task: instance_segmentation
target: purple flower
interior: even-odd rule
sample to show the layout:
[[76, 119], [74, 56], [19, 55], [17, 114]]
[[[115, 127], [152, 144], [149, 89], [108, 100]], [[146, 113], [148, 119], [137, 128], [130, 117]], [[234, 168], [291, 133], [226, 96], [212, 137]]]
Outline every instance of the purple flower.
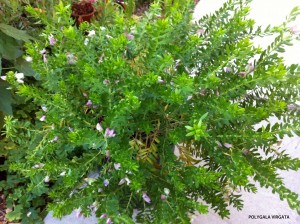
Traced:
[[162, 201], [166, 200], [167, 196], [165, 195], [161, 195], [161, 200], [164, 200]]
[[247, 67], [248, 72], [253, 72], [255, 68], [252, 63], [249, 63]]
[[109, 185], [109, 180], [107, 179], [105, 179], [104, 182], [103, 182], [105, 187]]
[[58, 39], [54, 38], [54, 37], [51, 33], [48, 38], [50, 45], [52, 45], [52, 46], [56, 44], [57, 40]]
[[97, 123], [96, 127], [96, 131], [97, 130], [101, 132], [103, 131], [103, 129], [100, 123]]
[[66, 53], [67, 63], [70, 64], [75, 64], [77, 62], [78, 58], [76, 56], [69, 52]]
[[40, 119], [40, 121], [45, 121], [46, 120], [46, 116], [44, 114]]
[[109, 218], [106, 220], [106, 224], [111, 224], [112, 223], [111, 218]]
[[107, 137], [115, 137], [115, 134], [113, 129], [106, 128], [104, 136]]
[[247, 72], [242, 71], [244, 72], [239, 72], [239, 76], [244, 78], [245, 76], [246, 78], [247, 73]]
[[107, 213], [106, 215], [105, 213], [101, 215], [100, 218], [100, 219], [105, 218], [107, 217]]
[[145, 202], [150, 203], [151, 203], [151, 199], [149, 197], [146, 193], [143, 193], [142, 197]]
[[289, 29], [291, 33], [291, 34], [296, 35], [299, 33], [300, 33], [300, 29], [295, 25], [295, 26], [289, 28]]
[[133, 40], [134, 39], [134, 35], [133, 35], [129, 33], [125, 33], [125, 37], [126, 36], [128, 40]]
[[224, 70], [227, 74], [228, 73], [232, 71], [233, 70], [229, 67], [225, 67]]
[[158, 78], [157, 82], [160, 83], [164, 83], [165, 81], [160, 77], [162, 76], [158, 76]]
[[82, 215], [82, 210], [83, 209], [79, 208], [75, 210], [76, 213], [75, 214], [77, 218], [80, 218]]
[[91, 106], [92, 105], [92, 101], [90, 100], [88, 100], [86, 104], [87, 106]]
[[46, 49], [45, 48], [41, 50], [40, 53], [40, 54], [44, 55], [42, 54], [46, 54]]
[[118, 184], [119, 185], [121, 185], [125, 183], [125, 178], [124, 178], [120, 180]]
[[121, 164], [119, 163], [114, 163], [114, 168], [117, 170], [119, 170], [121, 166]]
[[110, 81], [106, 79], [103, 81], [104, 86], [105, 85], [109, 85], [110, 83]]
[[199, 29], [198, 28], [197, 33], [199, 36], [201, 35], [204, 35], [205, 34], [205, 30], [203, 29]]
[[59, 140], [59, 138], [60, 137], [56, 136], [51, 140], [49, 141], [51, 142], [55, 142]]
[[249, 155], [251, 152], [248, 150], [246, 150], [242, 153], [245, 155]]
[[45, 54], [43, 54], [43, 62], [46, 63], [47, 63], [47, 55]]
[[46, 106], [41, 106], [41, 109], [45, 112], [49, 111], [48, 110]]
[[234, 145], [227, 143], [222, 144], [224, 145], [224, 147], [228, 148], [232, 148], [233, 146]]
[[288, 104], [290, 105], [287, 105], [288, 110], [299, 110], [300, 108], [299, 108], [296, 106], [292, 104]]

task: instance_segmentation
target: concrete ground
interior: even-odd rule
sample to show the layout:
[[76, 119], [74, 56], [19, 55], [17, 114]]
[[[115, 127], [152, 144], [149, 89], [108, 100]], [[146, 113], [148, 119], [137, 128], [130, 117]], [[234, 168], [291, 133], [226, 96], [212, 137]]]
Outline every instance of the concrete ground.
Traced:
[[[259, 191], [255, 194], [251, 194], [247, 192], [242, 192], [242, 198], [244, 201], [244, 209], [239, 212], [233, 208], [230, 209], [231, 215], [229, 219], [221, 219], [217, 214], [210, 210], [207, 215], [200, 215], [192, 217], [191, 223], [196, 224], [300, 224], [300, 217], [295, 211], [290, 209], [287, 202], [280, 200], [278, 195], [273, 195], [270, 189], [259, 188], [257, 185]], [[250, 17], [255, 19], [257, 24], [265, 26], [269, 24], [278, 25], [282, 22], [294, 6], [300, 6], [300, 0], [253, 0], [251, 4], [252, 8]], [[45, 219], [45, 224], [96, 224], [98, 220], [94, 217], [86, 218], [77, 218], [74, 211], [71, 215], [65, 216], [61, 221], [52, 217], [50, 212]], [[221, 6], [226, 0], [201, 0], [195, 10], [195, 18], [200, 18], [204, 15], [212, 12]], [[300, 171], [296, 172], [292, 171], [280, 171], [281, 176], [282, 176], [287, 187], [300, 195]], [[300, 137], [294, 137], [292, 138], [286, 137], [283, 141], [281, 146], [294, 158], [300, 158]], [[295, 46], [287, 48], [284, 57], [287, 64], [297, 63], [300, 64], [300, 41]], [[259, 215], [279, 215], [288, 216], [288, 219], [254, 219], [250, 217]], [[255, 43], [264, 47], [268, 45], [273, 37], [265, 39], [257, 39]], [[293, 25], [298, 25], [298, 29], [300, 30], [300, 18]], [[271, 122], [275, 122], [276, 118], [270, 118]]]

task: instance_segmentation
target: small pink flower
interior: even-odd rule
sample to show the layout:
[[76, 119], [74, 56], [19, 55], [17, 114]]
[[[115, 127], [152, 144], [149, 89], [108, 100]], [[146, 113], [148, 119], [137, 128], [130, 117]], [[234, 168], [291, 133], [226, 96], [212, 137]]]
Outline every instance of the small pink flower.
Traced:
[[222, 144], [224, 145], [224, 147], [228, 148], [232, 148], [233, 146], [234, 145], [227, 143]]
[[82, 209], [80, 208], [76, 209], [75, 212], [76, 218], [80, 218], [82, 215]]
[[291, 33], [291, 34], [296, 35], [300, 33], [300, 30], [297, 26], [297, 25], [294, 26], [289, 28], [289, 29]]
[[298, 107], [292, 104], [288, 104], [290, 105], [287, 105], [288, 110], [300, 110], [300, 107]]
[[92, 101], [90, 100], [88, 100], [86, 104], [87, 106], [91, 106], [92, 105]]
[[118, 184], [119, 185], [121, 185], [125, 183], [125, 178], [124, 178], [120, 180]]
[[133, 35], [129, 33], [125, 33], [125, 37], [126, 36], [128, 40], [133, 40], [134, 39], [134, 35]]
[[103, 131], [103, 129], [100, 123], [97, 123], [96, 127], [96, 131], [97, 130], [101, 132]]
[[46, 120], [46, 116], [44, 114], [40, 119], [40, 121], [45, 121]]
[[164, 200], [162, 201], [166, 200], [167, 196], [166, 198], [166, 195], [161, 195], [161, 200]]
[[102, 214], [100, 217], [100, 219], [106, 218], [107, 216], [107, 214]]
[[121, 164], [119, 163], [114, 163], [114, 168], [117, 170], [119, 170], [121, 166]]
[[107, 179], [105, 179], [104, 182], [103, 182], [105, 187], [109, 185], [109, 180]]
[[41, 106], [41, 109], [45, 112], [49, 111], [48, 110], [46, 106]]
[[149, 196], [145, 193], [143, 193], [142, 197], [145, 202], [150, 203], [151, 203], [151, 200]]
[[41, 54], [46, 54], [46, 49], [45, 48], [41, 50], [40, 53]]
[[46, 63], [47, 63], [47, 55], [45, 54], [43, 54], [43, 62]]
[[197, 33], [199, 36], [201, 35], [204, 35], [205, 34], [205, 30], [203, 29], [199, 29], [198, 28]]
[[225, 67], [224, 70], [227, 74], [228, 73], [232, 71], [233, 70], [229, 67]]
[[110, 83], [110, 81], [106, 79], [103, 81], [104, 86], [105, 85], [109, 85]]
[[104, 136], [107, 137], [115, 137], [115, 134], [113, 129], [110, 129], [108, 127], [105, 131], [105, 132]]
[[55, 142], [59, 140], [59, 138], [60, 137], [56, 136], [51, 140], [49, 141], [51, 142]]
[[156, 82], [160, 83], [164, 83], [165, 81], [160, 77], [162, 76], [158, 76], [158, 81]]
[[251, 63], [249, 63], [247, 67], [247, 71], [249, 72], [253, 72], [255, 68], [253, 64]]
[[248, 72], [246, 72], [242, 71], [244, 72], [239, 72], [239, 76], [243, 78], [246, 77], [247, 73]]
[[111, 224], [112, 222], [111, 218], [109, 218], [106, 220], [106, 224]]
[[48, 38], [50, 45], [52, 45], [52, 46], [56, 44], [57, 40], [58, 39], [54, 38], [54, 37], [51, 33]]
[[78, 59], [76, 56], [69, 52], [66, 53], [67, 63], [70, 64], [76, 64], [76, 63]]

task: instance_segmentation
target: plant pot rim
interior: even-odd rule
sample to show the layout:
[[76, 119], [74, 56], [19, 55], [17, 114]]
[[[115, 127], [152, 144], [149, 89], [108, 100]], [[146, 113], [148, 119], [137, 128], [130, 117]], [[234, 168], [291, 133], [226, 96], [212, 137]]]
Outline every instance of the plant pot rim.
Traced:
[[93, 15], [96, 11], [96, 10], [93, 6], [93, 11], [89, 13], [83, 14], [79, 14], [75, 12], [72, 12], [72, 16], [76, 17], [83, 16], [89, 16]]

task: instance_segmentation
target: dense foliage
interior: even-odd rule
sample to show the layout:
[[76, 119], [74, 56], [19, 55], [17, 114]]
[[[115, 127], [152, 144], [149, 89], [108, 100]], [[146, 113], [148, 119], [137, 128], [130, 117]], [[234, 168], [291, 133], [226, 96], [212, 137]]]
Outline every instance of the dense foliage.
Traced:
[[[35, 120], [19, 121], [10, 116], [6, 117], [5, 132], [7, 138], [14, 142], [9, 149], [9, 173], [7, 181], [0, 185], [8, 194], [7, 203], [13, 210], [8, 216], [10, 220], [22, 219], [22, 223], [40, 223], [45, 206], [56, 216], [60, 217], [76, 209], [79, 215], [88, 215], [94, 211], [99, 218], [99, 223], [133, 223], [134, 219], [141, 223], [189, 223], [190, 214], [196, 212], [205, 213], [208, 207], [198, 202], [201, 198], [223, 217], [229, 216], [228, 206], [232, 205], [238, 209], [242, 209], [242, 202], [238, 190], [243, 189], [256, 193], [251, 177], [263, 187], [270, 187], [289, 203], [290, 207], [300, 212], [298, 195], [287, 189], [276, 173], [276, 169], [297, 170], [300, 166], [300, 159], [293, 159], [277, 146], [284, 135], [300, 135], [299, 97], [300, 65], [285, 66], [279, 54], [294, 39], [300, 36], [288, 25], [300, 12], [296, 7], [281, 26], [254, 29], [254, 21], [246, 18], [249, 11], [248, 0], [230, 0], [216, 13], [193, 23], [192, 14], [193, 1], [176, 1], [163, 8], [159, 1], [153, 3], [148, 11], [141, 17], [127, 15], [118, 10], [107, 19], [89, 24], [83, 23], [78, 29], [70, 17], [70, 6], [60, 4], [56, 6], [54, 21], [49, 22], [42, 14], [29, 7], [28, 11], [46, 24], [41, 40], [27, 44], [27, 57], [32, 58], [32, 65], [41, 83], [37, 85], [26, 84], [26, 78], [10, 71], [5, 78], [26, 102], [33, 102], [36, 107]], [[266, 50], [253, 46], [254, 37], [277, 34], [275, 41]], [[254, 129], [254, 125], [270, 117], [275, 116], [286, 122]], [[133, 209], [137, 209], [137, 216], [133, 218]]]

